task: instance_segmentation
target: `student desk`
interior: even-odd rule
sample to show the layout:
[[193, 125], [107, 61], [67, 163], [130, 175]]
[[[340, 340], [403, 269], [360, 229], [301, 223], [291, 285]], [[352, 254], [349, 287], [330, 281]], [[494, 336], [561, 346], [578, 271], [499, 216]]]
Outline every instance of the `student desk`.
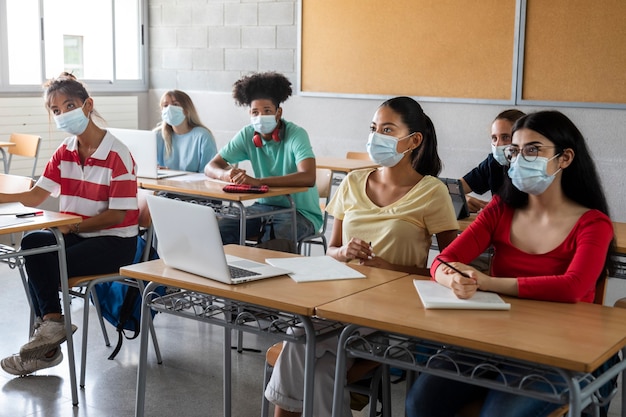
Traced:
[[[189, 174], [180, 176], [156, 180], [154, 179], [138, 178], [138, 183], [141, 188], [157, 191], [162, 191], [203, 198], [220, 200], [233, 203], [237, 207], [235, 212], [224, 210], [219, 216], [234, 218], [238, 218], [240, 223], [240, 245], [245, 245], [246, 235], [246, 219], [262, 217], [271, 214], [292, 213], [293, 240], [297, 246], [296, 209], [291, 194], [308, 191], [308, 187], [271, 187], [267, 193], [260, 194], [248, 193], [226, 193], [222, 189], [226, 183], [208, 178], [198, 174]], [[288, 199], [290, 206], [270, 212], [251, 215], [246, 213], [244, 203], [260, 198], [274, 197], [283, 196]]]
[[355, 170], [369, 168], [375, 168], [380, 166], [370, 160], [353, 159], [333, 157], [316, 157], [316, 168], [330, 169], [333, 174], [340, 173], [346, 174]]
[[[57, 244], [48, 246], [26, 250], [19, 249], [15, 251], [9, 250], [0, 250], [0, 259], [5, 261], [11, 265], [15, 266], [23, 261], [21, 257], [25, 256], [51, 252], [57, 252], [59, 259], [59, 268], [62, 294], [63, 310], [65, 321], [67, 340], [67, 359], [69, 364], [72, 398], [72, 404], [77, 406], [78, 402], [73, 341], [73, 333], [71, 329], [71, 315], [65, 250], [63, 234], [58, 229], [59, 226], [69, 225], [81, 222], [82, 218], [78, 216], [53, 212], [45, 210], [43, 215], [25, 218], [25, 222], [0, 227], [0, 234], [4, 234], [19, 233], [43, 229], [48, 229], [54, 234]], [[15, 216], [7, 215], [1, 216], [2, 217]], [[38, 209], [33, 209], [33, 211], [38, 211]]]
[[[335, 336], [344, 325], [333, 321], [321, 320], [314, 317], [315, 307], [407, 275], [404, 273], [356, 265], [352, 266], [368, 278], [304, 283], [297, 283], [287, 276], [277, 277], [235, 285], [229, 285], [167, 267], [161, 260], [157, 260], [121, 267], [120, 274], [128, 277], [150, 281], [144, 293], [141, 328], [146, 329], [149, 308], [171, 314], [206, 322], [224, 327], [224, 416], [229, 417], [231, 413], [230, 373], [231, 369], [231, 330], [268, 334], [280, 340], [306, 344], [304, 417], [312, 417], [313, 371], [316, 338]], [[137, 377], [136, 410], [135, 416], [144, 416], [147, 364], [148, 332], [142, 331], [140, 337], [140, 353]], [[238, 245], [226, 245], [225, 253], [262, 262], [269, 257], [288, 257], [297, 255]], [[159, 285], [165, 285], [185, 290], [152, 301], [150, 291]], [[304, 326], [305, 335], [286, 333], [295, 326]]]
[[[580, 383], [608, 359], [626, 346], [626, 310], [587, 303], [565, 304], [504, 297], [511, 305], [511, 311], [447, 310], [425, 310], [412, 283], [414, 278], [425, 279], [429, 278], [410, 275], [402, 278], [318, 307], [315, 311], [319, 317], [353, 324], [343, 330], [339, 340], [333, 417], [340, 408], [345, 380], [345, 360], [347, 354], [388, 364], [397, 367], [430, 373], [491, 388], [561, 403], [570, 403], [570, 416], [579, 416], [581, 409], [591, 403], [593, 393], [606, 381], [626, 369], [626, 361], [620, 362], [583, 388]], [[457, 355], [449, 360], [461, 366], [460, 373], [429, 368], [427, 362], [439, 348]], [[540, 379], [549, 374], [563, 383], [554, 383], [554, 393], [540, 393], [528, 385], [535, 378]], [[512, 370], [503, 372], [509, 383], [502, 383], [481, 377], [482, 372], [501, 369], [505, 364]], [[380, 330], [365, 337], [353, 337], [353, 333], [360, 326]]]
[[7, 155], [5, 149], [6, 148], [11, 147], [16, 145], [16, 144], [12, 142], [0, 141], [0, 157], [2, 158], [3, 164], [3, 172], [8, 175], [8, 162]]

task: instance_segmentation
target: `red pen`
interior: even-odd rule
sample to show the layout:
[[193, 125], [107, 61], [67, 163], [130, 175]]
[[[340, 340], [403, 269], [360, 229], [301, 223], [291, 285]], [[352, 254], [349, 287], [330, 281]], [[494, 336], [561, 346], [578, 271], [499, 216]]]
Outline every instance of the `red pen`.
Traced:
[[44, 211], [36, 211], [34, 212], [16, 214], [17, 219], [18, 218], [31, 217], [43, 215], [44, 213]]

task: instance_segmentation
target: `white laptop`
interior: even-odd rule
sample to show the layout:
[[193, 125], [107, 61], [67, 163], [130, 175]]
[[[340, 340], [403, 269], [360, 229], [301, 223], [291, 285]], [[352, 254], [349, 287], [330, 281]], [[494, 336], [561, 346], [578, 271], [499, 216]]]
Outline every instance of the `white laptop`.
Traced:
[[129, 149], [137, 165], [137, 177], [159, 179], [187, 174], [187, 171], [182, 171], [163, 169], [158, 169], [157, 162], [157, 136], [156, 131], [150, 130], [123, 129], [119, 128], [107, 128], [107, 130], [126, 145]]
[[158, 243], [158, 252], [165, 265], [228, 284], [238, 284], [244, 282], [288, 274], [290, 271], [238, 257], [225, 254], [215, 212], [211, 207], [148, 194], [147, 201]]

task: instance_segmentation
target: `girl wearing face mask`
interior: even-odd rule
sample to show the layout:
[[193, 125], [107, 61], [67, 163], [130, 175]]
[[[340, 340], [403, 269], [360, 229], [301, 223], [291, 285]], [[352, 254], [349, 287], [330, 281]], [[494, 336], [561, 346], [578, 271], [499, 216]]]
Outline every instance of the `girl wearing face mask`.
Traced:
[[[518, 120], [513, 129], [512, 144], [505, 150], [511, 165], [503, 189], [481, 212], [476, 219], [439, 257], [469, 276], [465, 277], [444, 265], [436, 259], [431, 266], [431, 273], [434, 280], [449, 288], [460, 298], [469, 298], [477, 291], [489, 291], [516, 297], [569, 303], [594, 301], [597, 280], [608, 271], [610, 276], [614, 268], [611, 255], [614, 251], [613, 229], [605, 196], [593, 162], [584, 139], [574, 124], [564, 115], [555, 111], [544, 111], [530, 114]], [[545, 416], [559, 406], [552, 403], [464, 384], [423, 373], [417, 380], [407, 400], [407, 415], [411, 417], [430, 416], [453, 416], [466, 403], [485, 398], [481, 416]], [[491, 245], [495, 248], [489, 274], [483, 273], [467, 264]], [[448, 366], [442, 363], [433, 366]]]
[[[298, 240], [313, 234], [321, 228], [323, 219], [319, 204], [319, 195], [315, 185], [316, 177], [315, 157], [306, 131], [295, 124], [282, 118], [283, 110], [281, 104], [289, 98], [292, 92], [291, 83], [284, 75], [272, 72], [247, 75], [234, 84], [233, 95], [238, 105], [249, 107], [250, 124], [241, 129], [233, 138], [207, 165], [204, 171], [207, 176], [236, 184], [279, 186], [300, 186], [311, 187], [305, 192], [292, 195], [297, 210], [296, 223]], [[270, 212], [279, 208], [290, 207], [286, 197], [259, 198], [256, 203], [247, 208], [247, 212], [253, 214]], [[282, 213], [271, 216], [276, 238], [293, 239], [291, 213]], [[219, 223], [223, 244], [239, 242], [239, 220], [222, 218]], [[247, 219], [247, 238], [255, 237], [259, 234], [262, 218]], [[255, 176], [250, 175], [245, 169], [235, 168], [234, 165], [243, 161], [250, 161]], [[267, 241], [269, 233], [265, 233], [263, 239]]]
[[[491, 152], [485, 160], [461, 178], [461, 182], [465, 193], [468, 194], [473, 192], [477, 194], [483, 194], [490, 191], [492, 195], [497, 194], [502, 186], [508, 167], [508, 161], [505, 157], [504, 150], [507, 146], [511, 144], [512, 130], [514, 123], [525, 114], [517, 109], [508, 109], [498, 114], [493, 122], [491, 126]], [[486, 206], [488, 202], [472, 196], [467, 196], [468, 209], [472, 212], [477, 212]]]
[[[422, 275], [428, 273], [427, 264], [432, 235], [436, 234], [439, 247], [444, 249], [457, 235], [458, 224], [446, 186], [436, 177], [441, 169], [434, 126], [419, 104], [409, 97], [398, 97], [385, 101], [374, 113], [366, 146], [372, 160], [380, 164], [382, 168], [353, 171], [344, 179], [327, 207], [327, 211], [335, 218], [327, 254], [342, 262], [357, 262], [364, 265]], [[302, 408], [303, 367], [305, 351], [303, 344], [285, 343], [265, 393], [267, 399], [275, 404], [275, 417], [300, 415]], [[337, 338], [332, 338], [316, 344], [314, 416], [331, 417]], [[345, 417], [351, 416], [347, 397], [342, 412]]]
[[202, 172], [207, 163], [214, 157], [217, 152], [215, 140], [210, 130], [202, 124], [191, 98], [181, 90], [170, 90], [163, 94], [160, 101], [161, 115], [162, 120], [157, 127], [157, 151], [158, 165], [163, 168], [193, 172]]
[[[121, 266], [131, 264], [136, 253], [138, 226], [138, 213], [136, 167], [127, 147], [105, 130], [97, 126], [91, 119], [95, 114], [93, 98], [89, 96], [84, 86], [69, 73], [64, 74], [45, 83], [45, 104], [59, 129], [70, 134], [54, 153], [37, 182], [30, 191], [14, 194], [0, 194], [0, 202], [20, 202], [26, 206], [36, 207], [49, 196], [59, 197], [59, 211], [82, 216], [82, 222], [58, 228], [64, 235], [68, 277], [117, 272]], [[60, 344], [67, 338], [58, 294], [59, 280], [58, 254], [54, 253], [25, 256], [25, 264], [34, 310], [38, 324], [29, 342], [22, 346], [19, 353], [3, 359], [0, 364], [6, 372], [15, 375], [26, 375], [38, 370], [58, 365], [63, 359]], [[31, 249], [55, 244], [55, 237], [49, 230], [29, 232], [21, 241], [22, 249]]]

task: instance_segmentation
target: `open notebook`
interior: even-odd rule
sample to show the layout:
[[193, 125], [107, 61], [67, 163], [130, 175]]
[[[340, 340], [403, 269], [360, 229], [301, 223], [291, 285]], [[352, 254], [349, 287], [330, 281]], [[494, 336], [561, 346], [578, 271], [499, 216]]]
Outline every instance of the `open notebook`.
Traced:
[[471, 299], [460, 299], [455, 296], [452, 290], [434, 281], [428, 280], [414, 280], [414, 285], [425, 309], [470, 309], [493, 310], [510, 310], [510, 304], [505, 302], [498, 294], [489, 292], [477, 291]]
[[225, 254], [219, 230], [218, 222], [214, 211], [211, 207], [152, 195], [147, 195], [147, 201], [158, 243], [158, 253], [164, 263], [168, 266], [228, 284], [237, 284], [286, 274], [290, 271], [254, 261]]

